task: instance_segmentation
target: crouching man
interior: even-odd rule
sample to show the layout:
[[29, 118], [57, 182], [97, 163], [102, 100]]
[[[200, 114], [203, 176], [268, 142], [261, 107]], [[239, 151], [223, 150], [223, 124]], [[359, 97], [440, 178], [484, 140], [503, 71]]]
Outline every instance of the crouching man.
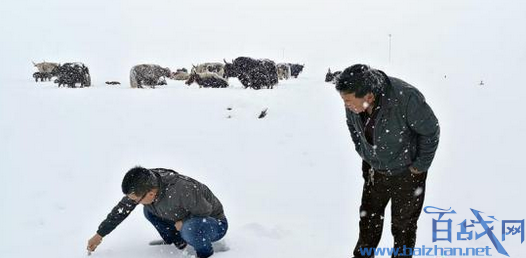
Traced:
[[211, 243], [221, 239], [226, 233], [228, 226], [221, 203], [206, 185], [172, 170], [160, 168], [148, 169], [141, 167], [135, 167], [127, 172], [122, 182], [122, 190], [125, 195], [100, 225], [96, 233], [88, 242], [87, 250], [92, 253], [101, 242], [103, 238], [116, 228], [131, 212], [139, 204], [143, 204], [145, 217], [152, 223], [166, 244], [173, 244], [179, 249], [184, 249], [188, 244], [195, 248], [198, 258], [210, 257], [214, 252]]

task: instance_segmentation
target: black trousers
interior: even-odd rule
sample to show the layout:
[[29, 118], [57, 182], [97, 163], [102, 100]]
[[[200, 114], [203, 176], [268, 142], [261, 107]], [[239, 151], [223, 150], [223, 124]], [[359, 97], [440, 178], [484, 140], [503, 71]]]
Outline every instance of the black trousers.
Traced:
[[369, 167], [366, 163], [362, 168], [365, 181], [364, 184], [360, 209], [359, 238], [353, 253], [355, 257], [374, 257], [374, 253], [371, 255], [363, 255], [359, 248], [377, 248], [380, 241], [383, 226], [385, 207], [391, 199], [391, 229], [394, 239], [394, 248], [398, 248], [399, 252], [398, 256], [393, 255], [392, 257], [413, 257], [402, 255], [404, 247], [409, 248], [414, 248], [416, 241], [417, 222], [422, 210], [425, 194], [425, 184], [427, 172], [422, 173], [417, 175], [412, 173], [408, 169], [397, 175], [390, 175], [376, 171], [372, 174]]

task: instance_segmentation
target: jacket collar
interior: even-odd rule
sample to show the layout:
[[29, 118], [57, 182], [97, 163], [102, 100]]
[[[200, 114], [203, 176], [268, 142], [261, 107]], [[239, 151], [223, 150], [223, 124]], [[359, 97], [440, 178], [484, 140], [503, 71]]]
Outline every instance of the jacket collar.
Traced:
[[383, 71], [379, 71], [382, 75], [384, 78], [385, 84], [383, 90], [380, 94], [381, 94], [382, 102], [381, 100], [382, 106], [381, 108], [385, 108], [386, 109], [390, 108], [393, 104], [392, 98], [393, 94], [393, 87], [391, 83], [390, 77], [387, 76]]
[[162, 179], [161, 175], [157, 172], [155, 170], [151, 169], [152, 174], [154, 174], [157, 180], [158, 184], [158, 190], [156, 198], [155, 197], [154, 203], [161, 199], [165, 196], [167, 185], [167, 184], [162, 181]]

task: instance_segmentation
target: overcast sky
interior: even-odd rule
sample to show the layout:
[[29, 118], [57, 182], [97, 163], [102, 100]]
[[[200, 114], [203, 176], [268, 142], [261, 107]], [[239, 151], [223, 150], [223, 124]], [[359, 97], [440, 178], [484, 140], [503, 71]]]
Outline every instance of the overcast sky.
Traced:
[[[396, 64], [396, 69], [402, 70], [421, 65], [444, 67], [452, 62], [467, 67], [477, 64], [486, 63], [502, 67], [508, 65], [518, 66], [526, 63], [526, 1], [483, 1], [479, 0], [461, 1], [411, 1], [287, 0], [200, 1], [180, 0], [148, 1], [128, 0], [124, 1], [12, 0], [4, 3], [0, 12], [1, 39], [0, 66], [0, 81], [28, 79], [34, 70], [30, 61], [83, 61], [99, 74], [126, 75], [134, 63], [156, 63], [173, 68], [188, 66], [192, 63], [230, 59], [243, 55], [304, 63], [313, 71], [332, 66], [340, 69], [354, 62], [368, 63], [378, 67]], [[389, 62], [389, 33], [392, 38], [391, 62]], [[489, 67], [480, 69], [493, 70]]]

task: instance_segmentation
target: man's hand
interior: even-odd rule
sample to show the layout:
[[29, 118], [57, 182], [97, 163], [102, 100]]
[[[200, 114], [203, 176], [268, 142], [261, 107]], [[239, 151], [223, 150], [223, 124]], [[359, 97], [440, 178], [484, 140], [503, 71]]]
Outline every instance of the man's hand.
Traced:
[[411, 166], [410, 165], [409, 169], [412, 174], [417, 175], [424, 173], [422, 172], [424, 171], [419, 171], [418, 169]]
[[181, 220], [177, 221], [175, 224], [175, 228], [176, 226], [177, 231], [181, 231], [183, 225], [183, 221]]
[[87, 247], [88, 253], [89, 254], [94, 251], [97, 247], [102, 241], [102, 236], [98, 235], [100, 234], [96, 234], [90, 239], [89, 239]]

